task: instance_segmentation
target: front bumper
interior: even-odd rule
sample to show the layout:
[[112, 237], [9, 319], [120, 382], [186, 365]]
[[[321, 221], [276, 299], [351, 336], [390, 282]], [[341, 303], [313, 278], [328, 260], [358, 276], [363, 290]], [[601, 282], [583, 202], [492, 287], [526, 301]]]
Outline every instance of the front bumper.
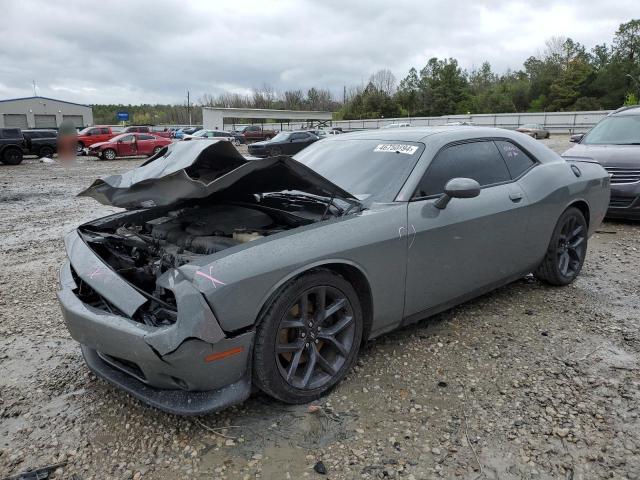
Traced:
[[612, 219], [619, 219], [640, 220], [640, 183], [619, 184], [611, 184], [611, 197], [606, 217]]
[[[70, 261], [64, 263], [60, 271], [60, 287], [58, 295], [64, 319], [71, 336], [80, 343], [87, 364], [95, 374], [129, 393], [148, 404], [170, 413], [187, 415], [204, 414], [241, 402], [250, 396], [251, 389], [251, 355], [254, 333], [250, 331], [231, 337], [222, 334], [217, 341], [206, 341], [198, 337], [198, 332], [207, 332], [207, 327], [190, 326], [186, 332], [179, 315], [175, 325], [159, 327], [146, 325], [126, 316], [113, 313], [83, 303], [77, 295], [77, 285], [72, 272], [85, 268], [82, 257], [74, 260], [75, 244], [70, 242]], [[200, 320], [217, 322], [210, 311], [210, 315], [200, 315]], [[185, 294], [178, 289], [176, 295], [179, 310], [181, 301], [178, 297]], [[107, 284], [116, 284], [116, 280], [106, 278]], [[119, 294], [123, 294], [122, 285], [116, 285]], [[208, 308], [204, 302], [197, 308]], [[186, 296], [192, 304], [194, 298]], [[219, 355], [232, 351], [232, 355]], [[91, 261], [101, 260], [96, 256]]]

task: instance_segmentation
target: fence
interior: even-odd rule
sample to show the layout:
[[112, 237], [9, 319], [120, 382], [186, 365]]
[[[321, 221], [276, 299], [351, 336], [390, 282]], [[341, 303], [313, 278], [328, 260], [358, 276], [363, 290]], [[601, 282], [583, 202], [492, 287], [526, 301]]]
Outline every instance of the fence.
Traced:
[[[437, 126], [452, 122], [470, 122], [478, 126], [485, 126], [514, 129], [524, 124], [541, 124], [552, 133], [584, 133], [611, 111], [600, 111], [560, 112], [485, 114], [453, 115], [434, 117], [415, 117], [351, 120], [335, 121], [327, 122], [333, 127], [339, 127], [345, 130], [376, 129], [394, 123], [409, 123], [413, 126]], [[305, 126], [304, 122], [298, 121], [294, 122], [268, 123], [263, 124], [264, 129], [285, 130], [294, 130]], [[231, 129], [233, 125], [225, 124], [225, 129]]]

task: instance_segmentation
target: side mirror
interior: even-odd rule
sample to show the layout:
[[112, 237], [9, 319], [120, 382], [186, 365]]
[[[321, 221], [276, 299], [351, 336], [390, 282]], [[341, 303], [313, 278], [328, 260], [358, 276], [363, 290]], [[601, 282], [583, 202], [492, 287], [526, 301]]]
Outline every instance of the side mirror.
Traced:
[[439, 209], [444, 209], [452, 198], [472, 198], [477, 197], [480, 193], [480, 186], [477, 181], [469, 178], [454, 178], [449, 180], [445, 186], [445, 190], [441, 197], [437, 199], [434, 206]]
[[570, 142], [575, 143], [580, 143], [580, 142], [584, 136], [584, 134], [575, 134], [570, 136]]

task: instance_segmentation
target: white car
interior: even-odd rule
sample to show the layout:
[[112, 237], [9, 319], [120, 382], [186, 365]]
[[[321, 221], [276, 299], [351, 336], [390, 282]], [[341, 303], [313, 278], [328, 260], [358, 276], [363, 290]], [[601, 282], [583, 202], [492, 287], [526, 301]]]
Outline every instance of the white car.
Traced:
[[236, 136], [229, 132], [218, 130], [203, 130], [198, 131], [191, 135], [184, 135], [183, 140], [224, 140], [228, 141], [233, 142], [234, 145], [240, 145], [241, 143], [239, 139]]
[[411, 124], [407, 122], [404, 122], [400, 123], [393, 123], [385, 125], [382, 127], [381, 128], [385, 129], [392, 128], [411, 127]]

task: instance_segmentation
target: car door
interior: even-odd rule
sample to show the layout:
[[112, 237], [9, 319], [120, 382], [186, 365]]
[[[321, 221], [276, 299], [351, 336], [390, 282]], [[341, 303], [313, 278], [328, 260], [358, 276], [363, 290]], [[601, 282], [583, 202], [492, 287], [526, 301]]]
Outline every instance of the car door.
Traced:
[[[409, 239], [405, 307], [405, 317], [417, 316], [449, 306], [487, 290], [518, 274], [526, 267], [525, 260], [521, 258], [528, 221], [527, 200], [518, 183], [514, 181], [496, 144], [491, 139], [449, 144], [438, 152], [427, 169], [408, 207], [408, 231]], [[453, 198], [444, 209], [438, 209], [434, 204], [444, 191], [445, 184], [451, 179], [459, 177], [476, 179], [482, 188], [476, 198]]]
[[155, 145], [155, 139], [153, 136], [146, 134], [139, 134], [137, 138], [137, 151], [138, 155], [150, 155], [152, 152]]
[[130, 134], [122, 138], [117, 141], [116, 146], [118, 156], [131, 156], [135, 155], [135, 151], [134, 134]]
[[298, 152], [307, 146], [307, 143], [310, 137], [307, 133], [301, 132], [293, 133], [289, 139], [289, 141], [282, 146], [283, 153], [288, 155], [292, 155]]

